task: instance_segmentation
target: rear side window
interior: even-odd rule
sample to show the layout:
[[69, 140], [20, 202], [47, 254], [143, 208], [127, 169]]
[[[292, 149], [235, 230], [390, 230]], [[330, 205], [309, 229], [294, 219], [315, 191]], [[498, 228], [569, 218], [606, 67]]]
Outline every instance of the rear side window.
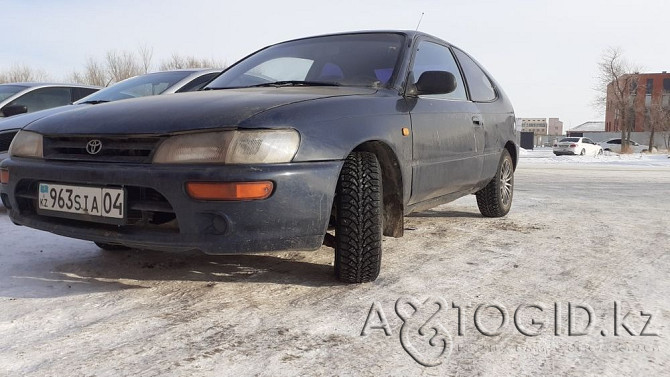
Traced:
[[75, 102], [82, 98], [87, 96], [97, 91], [99, 89], [73, 87], [72, 89], [71, 87], [72, 95], [71, 102]]
[[451, 73], [455, 76], [457, 84], [456, 90], [451, 93], [432, 96], [434, 97], [461, 100], [467, 100], [465, 88], [459, 69], [449, 48], [432, 42], [422, 41], [419, 45], [415, 56], [412, 71], [415, 81], [418, 81], [422, 73], [429, 71], [446, 71]]
[[466, 54], [458, 49], [454, 49], [456, 55], [463, 69], [470, 93], [471, 100], [477, 102], [489, 102], [496, 99], [496, 93], [490, 80], [479, 66]]

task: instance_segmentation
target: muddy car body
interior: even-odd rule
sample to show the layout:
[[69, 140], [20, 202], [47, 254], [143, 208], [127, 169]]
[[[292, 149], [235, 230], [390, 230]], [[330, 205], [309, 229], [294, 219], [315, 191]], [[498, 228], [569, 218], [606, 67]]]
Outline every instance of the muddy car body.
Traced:
[[[71, 237], [95, 241], [104, 248], [127, 247], [166, 250], [199, 250], [216, 254], [290, 250], [314, 250], [330, 239], [335, 247], [335, 272], [343, 282], [374, 281], [380, 270], [382, 235], [402, 237], [404, 215], [474, 193], [484, 216], [504, 216], [512, 204], [513, 174], [518, 154], [512, 105], [498, 84], [470, 56], [446, 42], [423, 33], [398, 31], [349, 33], [299, 39], [267, 47], [233, 65], [200, 92], [138, 99], [106, 104], [38, 120], [19, 133], [3, 166], [2, 197], [15, 223]], [[102, 208], [72, 211], [69, 206], [77, 207], [70, 195], [79, 195], [80, 202], [85, 194], [100, 198]]]

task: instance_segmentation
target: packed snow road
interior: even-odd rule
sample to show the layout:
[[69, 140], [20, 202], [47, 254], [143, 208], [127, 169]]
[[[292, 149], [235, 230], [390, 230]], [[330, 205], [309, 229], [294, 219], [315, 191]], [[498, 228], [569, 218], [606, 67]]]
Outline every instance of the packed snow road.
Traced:
[[528, 374], [666, 375], [670, 373], [669, 321], [670, 160], [663, 156], [642, 157], [556, 158], [544, 152], [526, 152], [519, 163], [513, 208], [505, 219], [482, 219], [472, 196], [406, 218], [404, 239], [385, 238], [382, 274], [373, 284], [341, 285], [332, 275], [333, 250], [325, 247], [316, 252], [223, 256], [143, 251], [104, 252], [92, 244], [12, 225], [3, 207], [0, 212], [0, 375], [104, 376], [337, 375], [491, 375]]

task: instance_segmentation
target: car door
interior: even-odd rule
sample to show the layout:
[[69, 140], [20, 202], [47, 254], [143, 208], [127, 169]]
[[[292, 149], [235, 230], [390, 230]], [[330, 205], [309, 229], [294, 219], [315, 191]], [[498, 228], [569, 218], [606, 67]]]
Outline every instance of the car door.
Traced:
[[596, 152], [596, 148], [597, 148], [595, 144], [591, 139], [587, 138], [583, 138], [582, 141], [583, 145], [586, 150], [586, 155], [594, 155]]
[[462, 69], [467, 85], [470, 100], [475, 103], [480, 117], [475, 129], [475, 138], [477, 142], [477, 150], [481, 151], [481, 182], [488, 182], [496, 173], [501, 156], [502, 150], [505, 143], [501, 138], [501, 130], [508, 129], [514, 125], [515, 121], [514, 115], [499, 97], [499, 93], [495, 88], [494, 82], [484, 70], [468, 55], [457, 48], [452, 48]]
[[607, 142], [608, 146], [609, 149], [613, 152], [619, 153], [621, 150], [621, 139], [613, 139]]
[[417, 82], [423, 72], [430, 71], [448, 71], [456, 77], [456, 88], [452, 93], [433, 95], [419, 95], [410, 113], [412, 125], [413, 165], [412, 192], [410, 199], [411, 204], [461, 191], [478, 180], [481, 168], [481, 162], [477, 157], [481, 155], [475, 135], [475, 131], [481, 118], [475, 104], [468, 100], [466, 88], [459, 68], [452, 53], [451, 48], [433, 41], [424, 39], [417, 42], [411, 67], [410, 80]]

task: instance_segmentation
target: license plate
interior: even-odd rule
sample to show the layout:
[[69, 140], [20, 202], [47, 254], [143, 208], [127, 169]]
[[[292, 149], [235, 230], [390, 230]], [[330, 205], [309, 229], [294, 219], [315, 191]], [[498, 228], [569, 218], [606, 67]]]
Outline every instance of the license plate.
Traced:
[[106, 218], [113, 219], [125, 219], [125, 191], [120, 188], [113, 188], [91, 187], [53, 184], [49, 183], [40, 183], [38, 199], [40, 210], [53, 211], [58, 213], [93, 216], [102, 219]]

